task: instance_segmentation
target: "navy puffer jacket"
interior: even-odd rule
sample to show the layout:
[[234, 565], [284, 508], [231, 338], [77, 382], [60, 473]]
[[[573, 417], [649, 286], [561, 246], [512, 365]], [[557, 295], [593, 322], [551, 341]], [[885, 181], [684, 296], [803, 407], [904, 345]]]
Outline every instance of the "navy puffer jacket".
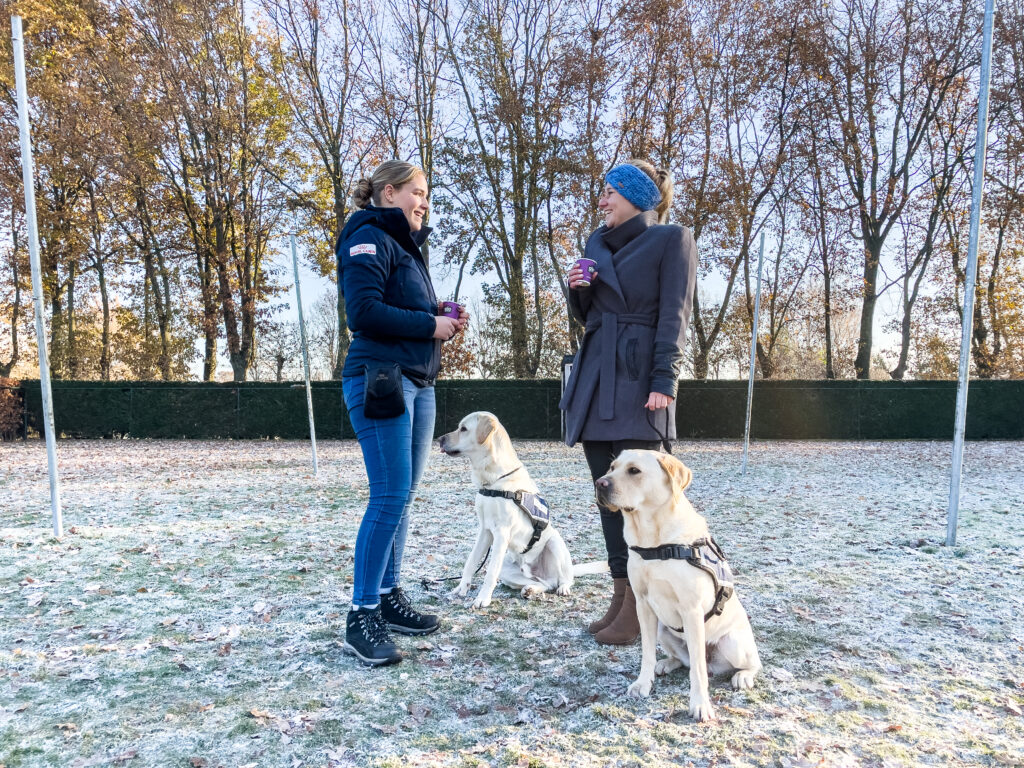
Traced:
[[433, 338], [438, 307], [428, 268], [420, 249], [430, 231], [429, 226], [413, 233], [402, 209], [369, 207], [354, 212], [345, 224], [337, 243], [338, 284], [346, 303], [347, 323], [353, 337], [343, 368], [343, 377], [362, 375], [368, 362], [397, 362], [404, 374], [419, 386], [433, 385], [439, 371], [441, 341]]

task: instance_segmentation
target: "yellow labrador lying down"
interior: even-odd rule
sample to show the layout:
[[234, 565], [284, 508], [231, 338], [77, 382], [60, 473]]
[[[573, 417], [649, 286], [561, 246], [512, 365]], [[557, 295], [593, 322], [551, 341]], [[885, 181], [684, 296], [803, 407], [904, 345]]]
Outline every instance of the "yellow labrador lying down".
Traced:
[[[712, 541], [705, 518], [696, 513], [684, 494], [692, 479], [691, 472], [683, 463], [669, 455], [645, 450], [624, 450], [610, 466], [608, 473], [595, 482], [598, 502], [624, 515], [624, 539], [629, 546], [628, 575], [636, 600], [641, 633], [642, 657], [639, 678], [626, 691], [631, 696], [648, 697], [655, 674], [662, 675], [686, 664], [690, 669], [690, 715], [699, 721], [713, 719], [714, 713], [708, 690], [708, 667], [713, 674], [731, 673], [734, 689], [750, 689], [761, 666], [748, 616], [731, 587], [731, 576], [721, 551]], [[668, 656], [655, 664], [657, 641]]]
[[[492, 553], [482, 585], [472, 605], [475, 609], [488, 606], [498, 581], [521, 591], [523, 598], [534, 592], [556, 591], [560, 595], [568, 595], [575, 576], [607, 571], [607, 563], [595, 562], [573, 566], [570, 554], [562, 538], [552, 524], [542, 525], [547, 513], [546, 506], [539, 498], [537, 487], [517, 457], [507, 432], [494, 415], [487, 412], [474, 412], [463, 418], [456, 431], [440, 436], [440, 449], [450, 456], [466, 456], [470, 461], [473, 482], [478, 491], [475, 504], [479, 525], [478, 538], [464, 567], [460, 584], [450, 593], [454, 599], [468, 595], [474, 570], [491, 547]], [[520, 500], [533, 514], [520, 506]], [[520, 499], [512, 498], [520, 491]]]

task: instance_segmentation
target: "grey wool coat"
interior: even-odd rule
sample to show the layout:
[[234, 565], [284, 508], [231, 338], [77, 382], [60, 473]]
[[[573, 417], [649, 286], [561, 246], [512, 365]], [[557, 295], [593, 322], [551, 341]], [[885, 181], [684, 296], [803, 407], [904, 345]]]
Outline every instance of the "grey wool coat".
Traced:
[[569, 308], [586, 329], [560, 404], [565, 413], [566, 431], [565, 442], [570, 446], [581, 440], [610, 441], [633, 439], [654, 441], [676, 438], [675, 406], [651, 412], [643, 407], [652, 391], [675, 397], [691, 313], [697, 266], [696, 245], [689, 229], [676, 225], [659, 225], [654, 211], [639, 214], [612, 229], [602, 226], [589, 237], [584, 256], [595, 260], [598, 277], [589, 287], [569, 291]]

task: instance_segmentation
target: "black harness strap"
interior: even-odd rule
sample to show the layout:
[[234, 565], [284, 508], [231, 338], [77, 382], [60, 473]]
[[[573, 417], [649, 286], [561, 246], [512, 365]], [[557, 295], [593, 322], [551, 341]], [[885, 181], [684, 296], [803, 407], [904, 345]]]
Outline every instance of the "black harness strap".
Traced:
[[[710, 575], [713, 581], [715, 593], [715, 601], [711, 609], [704, 616], [705, 623], [711, 618], [721, 614], [728, 599], [732, 596], [734, 589], [731, 583], [724, 584], [719, 580], [717, 570], [706, 563], [702, 550], [706, 548], [724, 565], [726, 560], [724, 552], [712, 538], [700, 539], [690, 545], [668, 544], [657, 547], [649, 548], [631, 546], [630, 550], [635, 551], [643, 560], [683, 560]], [[671, 628], [682, 634], [683, 629]]]
[[529, 512], [524, 503], [524, 497], [526, 492], [520, 490], [514, 491], [503, 491], [484, 488], [480, 488], [477, 493], [486, 497], [501, 498], [512, 500], [529, 518], [533, 527], [533, 532], [527, 547], [523, 550], [521, 554], [526, 554], [539, 540], [544, 530], [548, 525], [547, 521], [539, 519]]

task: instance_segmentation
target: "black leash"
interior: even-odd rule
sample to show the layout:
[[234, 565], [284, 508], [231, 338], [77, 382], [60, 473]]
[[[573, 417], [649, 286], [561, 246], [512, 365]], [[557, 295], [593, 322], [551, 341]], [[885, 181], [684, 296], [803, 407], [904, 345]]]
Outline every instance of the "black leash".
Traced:
[[[433, 585], [448, 581], [461, 579], [461, 573], [460, 575], [449, 577], [434, 577], [436, 578], [421, 577], [420, 581], [423, 587], [427, 589], [431, 588]], [[489, 547], [480, 563], [474, 572], [474, 576], [478, 574], [487, 561], [492, 548]]]
[[669, 419], [668, 408], [673, 405], [674, 401], [664, 408], [666, 425], [664, 434], [652, 421], [652, 411], [645, 407], [646, 416], [649, 424], [661, 439], [663, 449], [666, 454], [673, 455], [673, 446], [667, 435], [669, 428]]

